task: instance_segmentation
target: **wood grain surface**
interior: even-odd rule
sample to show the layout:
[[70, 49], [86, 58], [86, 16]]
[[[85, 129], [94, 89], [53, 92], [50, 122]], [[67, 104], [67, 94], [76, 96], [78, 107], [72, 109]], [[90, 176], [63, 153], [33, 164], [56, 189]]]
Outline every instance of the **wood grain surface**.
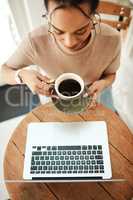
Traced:
[[4, 174], [5, 180], [22, 180], [25, 150], [26, 137], [27, 131], [27, 127], [30, 122], [60, 122], [83, 121], [98, 121], [102, 120], [106, 121], [108, 130], [109, 143], [111, 160], [113, 176], [114, 179], [126, 179], [126, 182], [98, 183], [22, 183], [10, 183], [6, 182], [6, 186], [12, 200], [82, 200], [130, 200], [133, 195], [133, 136], [127, 127], [119, 117], [114, 113], [110, 110], [99, 104], [95, 110], [87, 110], [84, 113], [76, 115], [69, 115], [59, 111], [51, 103], [47, 103], [49, 104], [42, 105], [38, 107], [31, 112], [26, 117], [18, 126], [13, 133], [7, 146], [5, 154], [4, 165]]

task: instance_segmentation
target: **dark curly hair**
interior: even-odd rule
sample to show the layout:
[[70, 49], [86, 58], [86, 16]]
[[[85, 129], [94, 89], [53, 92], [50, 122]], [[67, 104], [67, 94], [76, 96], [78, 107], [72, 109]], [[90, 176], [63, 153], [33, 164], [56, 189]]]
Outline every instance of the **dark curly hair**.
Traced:
[[[91, 15], [93, 12], [94, 14], [98, 6], [99, 2], [99, 0], [53, 0], [60, 6], [61, 4], [61, 7], [69, 7], [70, 6], [77, 7], [81, 4], [84, 3], [88, 3], [91, 9]], [[45, 7], [48, 12], [48, 4], [49, 0], [44, 0]]]

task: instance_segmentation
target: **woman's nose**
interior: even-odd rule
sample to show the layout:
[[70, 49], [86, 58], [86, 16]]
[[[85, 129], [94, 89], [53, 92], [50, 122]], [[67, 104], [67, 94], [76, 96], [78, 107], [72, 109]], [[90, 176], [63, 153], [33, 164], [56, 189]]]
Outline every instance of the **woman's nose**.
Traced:
[[78, 41], [77, 40], [74, 36], [70, 35], [66, 35], [64, 38], [64, 46], [68, 48], [74, 48], [77, 44]]

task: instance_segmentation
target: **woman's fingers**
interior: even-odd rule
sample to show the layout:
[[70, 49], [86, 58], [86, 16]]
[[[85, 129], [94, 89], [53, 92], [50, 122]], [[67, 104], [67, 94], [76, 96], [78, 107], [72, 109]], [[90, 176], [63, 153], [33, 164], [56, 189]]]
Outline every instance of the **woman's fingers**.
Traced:
[[97, 93], [95, 92], [92, 97], [92, 100], [89, 106], [87, 107], [90, 109], [95, 109], [97, 104]]

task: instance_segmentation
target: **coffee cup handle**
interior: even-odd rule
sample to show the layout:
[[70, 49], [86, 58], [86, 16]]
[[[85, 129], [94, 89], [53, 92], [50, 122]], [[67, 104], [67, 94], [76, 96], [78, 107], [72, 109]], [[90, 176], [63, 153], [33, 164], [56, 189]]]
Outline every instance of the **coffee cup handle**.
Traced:
[[89, 97], [89, 86], [90, 88], [91, 84], [86, 84], [85, 87], [86, 92], [85, 93], [83, 96], [83, 98]]
[[59, 96], [55, 94], [54, 93], [54, 84], [52, 84], [50, 88], [50, 95], [51, 93], [50, 97], [53, 98], [57, 99], [58, 101], [59, 97]]

